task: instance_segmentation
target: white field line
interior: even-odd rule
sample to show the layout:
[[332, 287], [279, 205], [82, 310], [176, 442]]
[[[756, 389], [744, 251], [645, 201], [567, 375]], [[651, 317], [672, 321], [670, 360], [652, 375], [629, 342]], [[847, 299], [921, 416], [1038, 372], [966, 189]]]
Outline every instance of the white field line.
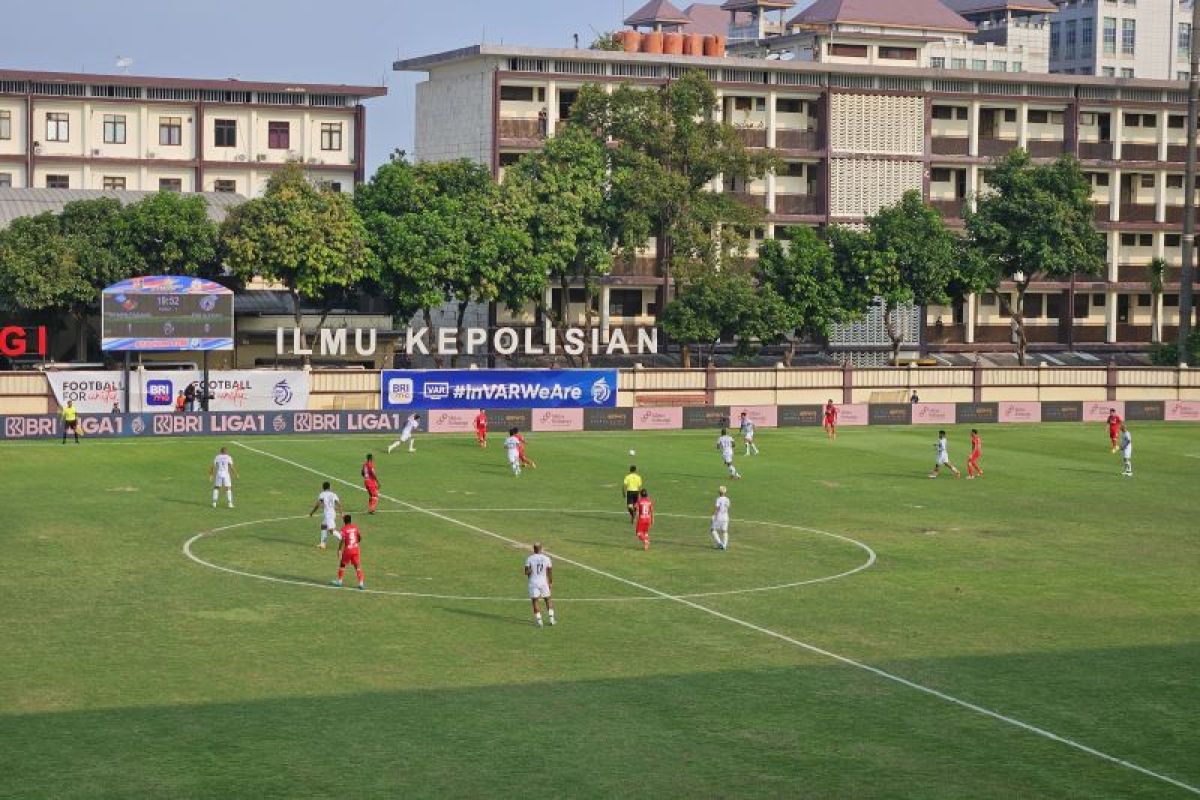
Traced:
[[[867, 560], [854, 568], [836, 574], [803, 580], [749, 588], [681, 594], [679, 598], [699, 598], [768, 592], [827, 582], [850, 576], [873, 566], [876, 561], [876, 554], [868, 545], [848, 537], [793, 525], [745, 520], [742, 524], [770, 526], [819, 533], [857, 545], [868, 554]], [[306, 514], [241, 522], [197, 533], [185, 542], [182, 549], [184, 555], [197, 564], [235, 575], [276, 583], [313, 587], [324, 589], [337, 588], [321, 582], [265, 575], [222, 565], [207, 560], [194, 553], [192, 547], [198, 541], [225, 531], [284, 521], [307, 520]], [[428, 509], [409, 508], [379, 511], [385, 513], [474, 512], [610, 514], [623, 515], [628, 512], [603, 510], [568, 510], [543, 507], [520, 508], [474, 508]], [[525, 597], [496, 596], [444, 595], [409, 591], [368, 589], [365, 593], [427, 599], [472, 601], [527, 602]], [[648, 595], [621, 597], [572, 597], [558, 600], [569, 604], [662, 601], [667, 597]], [[661, 514], [657, 516], [687, 519], [710, 519], [702, 515]]]
[[[1103, 752], [1082, 743], [1040, 727], [962, 699], [867, 664], [802, 641], [773, 630], [727, 614], [683, 597], [671, 594], [566, 557], [546, 551], [555, 558], [578, 568], [677, 603], [714, 617], [832, 660], [867, 672], [884, 679], [1077, 750], [1101, 760], [1123, 767], [1200, 796], [1200, 788], [1118, 757]], [[393, 502], [494, 539], [518, 546], [522, 543], [503, 535], [393, 497], [385, 497]], [[350, 482], [328, 476], [317, 470], [287, 458], [234, 441], [235, 445], [311, 473], [354, 486]]]

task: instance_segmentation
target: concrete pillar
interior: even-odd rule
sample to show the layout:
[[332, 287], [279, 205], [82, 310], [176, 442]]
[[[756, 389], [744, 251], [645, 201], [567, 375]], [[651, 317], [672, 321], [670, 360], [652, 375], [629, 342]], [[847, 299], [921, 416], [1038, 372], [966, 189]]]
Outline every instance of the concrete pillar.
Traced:
[[1114, 344], [1117, 340], [1117, 292], [1113, 290], [1109, 290], [1107, 294], [1105, 310], [1106, 322], [1106, 333], [1105, 342]]
[[1120, 108], [1115, 108], [1112, 110], [1111, 131], [1113, 138], [1113, 160], [1118, 161], [1122, 158], [1123, 118], [1123, 114]]
[[979, 101], [972, 101], [969, 110], [969, 155], [973, 157], [977, 157], [979, 148], [979, 121], [981, 105]]
[[1108, 232], [1109, 244], [1108, 250], [1109, 256], [1106, 266], [1107, 274], [1106, 281], [1113, 283], [1118, 282], [1118, 270], [1120, 259], [1120, 239], [1118, 230]]
[[557, 83], [552, 80], [547, 83], [546, 94], [547, 126], [546, 137], [551, 137], [555, 135], [558, 112], [558, 96]]
[[[767, 113], [766, 148], [771, 149], [775, 148], [777, 139], [776, 131], [777, 119], [777, 93], [772, 89], [767, 95], [766, 101], [767, 105]], [[767, 190], [766, 205], [767, 213], [774, 213], [776, 206], [775, 198], [776, 188], [776, 177], [773, 170], [766, 177]]]
[[966, 344], [973, 344], [975, 341], [975, 328], [977, 319], [978, 303], [978, 296], [975, 294], [969, 294], [966, 298], [966, 306], [964, 316], [964, 327], [965, 325], [964, 340]]
[[1017, 109], [1018, 121], [1018, 146], [1023, 149], [1027, 149], [1028, 135], [1028, 103], [1021, 103]]
[[599, 310], [600, 314], [600, 333], [601, 339], [607, 341], [610, 328], [610, 302], [611, 288], [607, 285], [602, 285], [600, 292], [600, 306]]
[[1112, 171], [1110, 177], [1109, 191], [1110, 221], [1115, 222], [1119, 221], [1120, 205], [1120, 190], [1122, 178], [1122, 170], [1118, 168]]
[[1158, 112], [1157, 130], [1158, 136], [1158, 161], [1165, 162], [1169, 159], [1167, 158], [1169, 137], [1168, 120], [1169, 115], [1166, 108]]
[[[1166, 196], [1166, 172], [1155, 172], [1155, 220], [1160, 223], [1165, 222]], [[1160, 142], [1160, 149], [1166, 145]], [[1165, 155], [1160, 159], [1165, 160]]]

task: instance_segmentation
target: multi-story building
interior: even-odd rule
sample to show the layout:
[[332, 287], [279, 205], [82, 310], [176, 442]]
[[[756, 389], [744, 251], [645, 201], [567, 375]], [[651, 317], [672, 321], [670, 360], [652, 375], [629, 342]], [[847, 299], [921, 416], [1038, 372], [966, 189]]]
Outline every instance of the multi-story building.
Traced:
[[221, 80], [206, 80], [0, 70], [0, 187], [232, 192], [251, 197], [261, 193], [272, 170], [290, 161], [301, 162], [312, 177], [334, 189], [348, 191], [365, 177], [365, 99], [387, 94], [383, 87]]
[[[397, 62], [394, 69], [428, 73], [416, 92], [416, 157], [423, 160], [466, 158], [491, 166], [497, 174], [553, 133], [584, 84], [658, 86], [691, 70], [702, 70], [718, 88], [720, 115], [738, 128], [747, 147], [775, 149], [784, 164], [776, 173], [744, 185], [720, 187], [765, 210], [762, 236], [785, 236], [788, 226], [855, 225], [908, 190], [919, 190], [955, 226], [961, 227], [964, 207], [985, 187], [990, 160], [1020, 146], [1045, 161], [1064, 153], [1077, 154], [1095, 188], [1096, 224], [1107, 241], [1107, 265], [1102, 275], [1035, 283], [1027, 300], [1030, 340], [1044, 348], [1126, 349], [1147, 346], [1154, 337], [1170, 338], [1176, 328], [1185, 137], [1185, 87], [1173, 81], [1119, 81], [1084, 76], [985, 73], [885, 66], [656, 55], [484, 45]], [[951, 308], [930, 308], [909, 322], [912, 344], [950, 351], [1009, 347], [1012, 329], [995, 296], [970, 297]], [[663, 284], [649, 248], [633, 263], [622, 263], [602, 283], [601, 326], [645, 324], [654, 320], [658, 290]], [[1150, 261], [1157, 256], [1168, 261], [1165, 293], [1154, 300], [1148, 282]], [[876, 341], [869, 327], [844, 336], [844, 346]]]
[[1051, 22], [1050, 71], [1059, 73], [1098, 75], [1104, 77], [1186, 80], [1188, 76], [1192, 5], [1191, 0], [1054, 0], [1060, 9]]

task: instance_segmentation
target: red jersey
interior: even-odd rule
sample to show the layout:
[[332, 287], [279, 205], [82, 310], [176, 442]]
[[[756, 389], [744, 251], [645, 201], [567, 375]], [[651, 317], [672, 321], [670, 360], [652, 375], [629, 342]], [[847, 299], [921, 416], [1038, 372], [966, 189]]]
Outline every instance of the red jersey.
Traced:
[[377, 475], [376, 475], [373, 461], [366, 461], [362, 466], [361, 473], [364, 480], [371, 481], [377, 481]]
[[824, 414], [826, 420], [831, 422], [836, 420], [838, 413], [836, 406], [831, 403], [826, 405]]
[[640, 525], [643, 521], [649, 524], [653, 515], [653, 502], [647, 497], [640, 497], [635, 504], [635, 512]]
[[476, 431], [487, 431], [487, 416], [483, 413], [481, 413], [475, 417], [474, 424]]
[[971, 447], [972, 455], [976, 456], [981, 454], [981, 438], [977, 435], [971, 435]]
[[348, 553], [357, 552], [359, 549], [361, 538], [359, 530], [356, 525], [348, 524], [341, 529], [343, 546], [343, 550]]
[[1111, 430], [1115, 430], [1119, 428], [1122, 422], [1121, 417], [1115, 413], [1111, 413], [1107, 419], [1108, 426]]

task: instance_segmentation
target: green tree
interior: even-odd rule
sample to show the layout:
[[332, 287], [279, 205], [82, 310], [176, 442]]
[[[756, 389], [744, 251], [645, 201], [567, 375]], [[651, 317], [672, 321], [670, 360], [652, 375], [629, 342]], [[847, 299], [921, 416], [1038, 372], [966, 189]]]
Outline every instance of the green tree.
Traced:
[[900, 315], [905, 307], [948, 303], [951, 287], [959, 283], [962, 261], [959, 240], [946, 226], [940, 212], [926, 205], [918, 191], [908, 191], [897, 204], [882, 208], [868, 219], [868, 241], [877, 256], [869, 261], [868, 288], [879, 299], [883, 307], [885, 328], [892, 344], [892, 364], [898, 364], [903, 335]]
[[839, 269], [831, 243], [821, 239], [812, 227], [794, 227], [789, 229], [790, 239], [785, 243], [778, 239], [767, 240], [760, 245], [755, 273], [759, 285], [773, 291], [784, 304], [785, 313], [780, 319], [784, 324], [778, 332], [787, 342], [784, 358], [785, 365], [791, 366], [798, 338], [826, 341], [834, 324], [854, 319], [862, 313], [870, 299], [855, 290], [857, 284]]
[[[1033, 280], [1064, 279], [1075, 273], [1091, 275], [1103, 272], [1105, 246], [1103, 237], [1094, 229], [1090, 185], [1073, 157], [1064, 155], [1051, 165], [1035, 165], [1026, 152], [1017, 148], [998, 161], [986, 177], [989, 191], [979, 194], [975, 210], [966, 209], [968, 270], [963, 274], [972, 290], [988, 289], [998, 295], [1003, 311], [1011, 316], [1015, 330], [1019, 363], [1026, 364], [1027, 340], [1023, 310], [1026, 292]], [[1010, 297], [1005, 282], [1016, 286], [1015, 303]]]
[[123, 208], [114, 221], [113, 245], [128, 265], [128, 274], [196, 275], [212, 279], [220, 275], [219, 227], [209, 218], [205, 198], [195, 195], [184, 195], [174, 192], [158, 192]]
[[681, 346], [682, 367], [690, 369], [692, 346], [708, 346], [708, 359], [712, 358], [716, 345], [723, 340], [736, 340], [738, 353], [748, 353], [754, 345], [773, 342], [796, 321], [795, 313], [772, 288], [758, 285], [752, 276], [746, 273], [724, 270], [700, 274], [680, 289], [679, 296], [664, 308], [660, 321], [663, 331]]
[[355, 202], [367, 228], [376, 269], [382, 289], [395, 305], [398, 315], [406, 318], [422, 312], [429, 327], [433, 328], [432, 310], [451, 300], [457, 303], [456, 326], [461, 330], [470, 303], [503, 302], [515, 311], [544, 286], [544, 274], [538, 274], [532, 264], [525, 217], [517, 197], [506, 203], [487, 169], [466, 160], [448, 162], [412, 164], [396, 156], [357, 191]]
[[614, 221], [626, 256], [653, 240], [656, 247], [656, 273], [665, 279], [659, 305], [665, 307], [671, 278], [677, 273], [681, 283], [689, 282], [689, 272], [716, 270], [745, 248], [743, 232], [762, 221], [764, 210], [741, 203], [729, 193], [710, 191], [714, 180], [723, 179], [728, 186], [764, 176], [777, 162], [771, 154], [748, 152], [734, 127], [721, 121], [715, 89], [702, 72], [692, 71], [660, 88], [620, 87], [608, 94], [599, 86], [584, 86], [572, 110], [572, 120], [609, 146], [610, 188], [617, 216]]
[[340, 193], [320, 190], [307, 179], [299, 165], [289, 164], [271, 176], [264, 196], [233, 207], [221, 227], [221, 242], [227, 265], [239, 280], [248, 281], [256, 277], [285, 285], [292, 299], [296, 327], [302, 326], [301, 300], [320, 303], [327, 314], [335, 293], [355, 285], [367, 276], [368, 258], [367, 233], [348, 196]]

